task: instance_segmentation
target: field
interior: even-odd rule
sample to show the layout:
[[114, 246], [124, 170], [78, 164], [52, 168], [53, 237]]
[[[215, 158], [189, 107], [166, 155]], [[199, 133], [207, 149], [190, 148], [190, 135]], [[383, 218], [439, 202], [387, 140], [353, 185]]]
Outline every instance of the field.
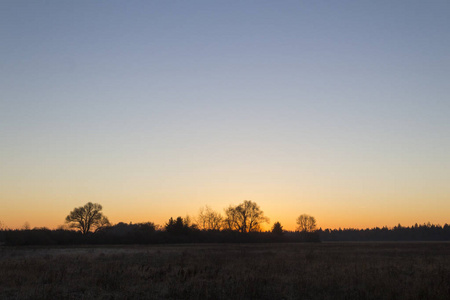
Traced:
[[317, 244], [228, 244], [92, 247], [0, 247], [0, 299], [7, 299], [450, 299], [450, 243], [321, 243]]

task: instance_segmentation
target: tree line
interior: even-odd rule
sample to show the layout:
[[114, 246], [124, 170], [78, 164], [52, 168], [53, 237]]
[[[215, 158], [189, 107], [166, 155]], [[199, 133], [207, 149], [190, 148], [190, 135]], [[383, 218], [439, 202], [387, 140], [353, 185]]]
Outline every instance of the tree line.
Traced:
[[[165, 225], [165, 230], [171, 233], [184, 232], [191, 230], [215, 231], [224, 230], [234, 231], [242, 233], [258, 232], [262, 231], [262, 223], [269, 223], [269, 218], [265, 216], [257, 203], [249, 200], [246, 200], [235, 206], [231, 205], [225, 209], [225, 217], [207, 206], [201, 208], [198, 215], [193, 222], [189, 216], [184, 219], [179, 217], [174, 220], [172, 216]], [[78, 230], [84, 235], [90, 232], [96, 232], [111, 226], [107, 217], [102, 214], [102, 205], [90, 202], [85, 205], [74, 209], [66, 218], [66, 222], [70, 228]], [[302, 213], [297, 219], [297, 230], [303, 232], [313, 232], [316, 228], [316, 221], [314, 217]], [[271, 231], [282, 233], [282, 225], [277, 221]]]
[[285, 231], [279, 221], [275, 222], [270, 230], [262, 231], [262, 225], [269, 222], [269, 218], [265, 216], [258, 204], [248, 199], [237, 205], [231, 205], [224, 210], [224, 215], [206, 206], [201, 209], [196, 217], [171, 217], [163, 226], [157, 225], [152, 222], [138, 223], [126, 223], [122, 222], [112, 225], [102, 211], [103, 207], [99, 204], [90, 202], [71, 211], [65, 218], [66, 225], [55, 230], [50, 230], [46, 228], [38, 228], [30, 229], [29, 226], [20, 230], [12, 230], [0, 225], [0, 244], [15, 245], [39, 245], [98, 244], [142, 244], [175, 243], [199, 243], [286, 242], [354, 241], [450, 241], [450, 226], [446, 224], [442, 226], [429, 223], [407, 227], [399, 225], [392, 228], [352, 229], [317, 229], [316, 219], [312, 216], [305, 214], [300, 215], [296, 220], [297, 226], [296, 231]]
[[0, 234], [0, 243], [16, 245], [41, 244], [79, 244], [83, 243], [94, 244], [164, 243], [211, 242], [217, 243], [226, 242], [304, 242], [319, 241], [316, 231], [316, 222], [314, 217], [303, 214], [297, 218], [298, 230], [296, 235], [284, 236], [285, 232], [280, 222], [275, 222], [271, 230], [263, 232], [262, 227], [264, 223], [269, 223], [269, 219], [255, 202], [246, 200], [237, 205], [231, 205], [224, 210], [224, 215], [206, 206], [200, 209], [198, 215], [192, 218], [188, 216], [183, 217], [170, 218], [163, 226], [157, 225], [152, 222], [129, 224], [122, 222], [112, 225], [107, 217], [102, 213], [103, 207], [99, 204], [89, 202], [83, 206], [75, 208], [65, 217], [65, 225], [56, 230], [51, 230], [44, 228], [36, 228], [30, 231], [29, 227], [20, 230], [2, 230]]
[[316, 231], [319, 236], [321, 241], [450, 241], [450, 224], [438, 225], [429, 223], [417, 224], [410, 226], [403, 226], [399, 224], [391, 228], [385, 227], [379, 227], [363, 229], [355, 229], [351, 228], [343, 229], [326, 229], [324, 230], [320, 229]]

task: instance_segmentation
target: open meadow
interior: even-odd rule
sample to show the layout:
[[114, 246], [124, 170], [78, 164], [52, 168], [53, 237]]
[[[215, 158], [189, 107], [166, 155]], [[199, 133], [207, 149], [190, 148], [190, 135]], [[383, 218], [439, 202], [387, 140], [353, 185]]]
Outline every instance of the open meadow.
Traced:
[[203, 244], [181, 245], [56, 247], [0, 247], [0, 299], [450, 299], [450, 243], [394, 243], [243, 244]]

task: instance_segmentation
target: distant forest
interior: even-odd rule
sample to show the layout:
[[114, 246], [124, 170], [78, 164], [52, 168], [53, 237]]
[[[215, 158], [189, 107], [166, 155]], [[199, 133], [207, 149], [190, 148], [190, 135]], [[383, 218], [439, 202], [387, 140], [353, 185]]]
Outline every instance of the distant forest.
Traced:
[[15, 246], [24, 245], [66, 245], [125, 244], [155, 244], [178, 243], [279, 243], [349, 241], [450, 241], [450, 227], [447, 223], [443, 226], [430, 224], [417, 225], [409, 227], [397, 226], [392, 228], [350, 229], [320, 229], [313, 232], [303, 232], [283, 231], [279, 233], [270, 231], [262, 232], [240, 232], [229, 230], [201, 230], [193, 226], [185, 226], [171, 230], [157, 226], [152, 223], [142, 223], [134, 224], [118, 223], [118, 224], [104, 228], [96, 232], [91, 232], [84, 234], [78, 231], [63, 229], [53, 230], [42, 228], [12, 230], [8, 229], [0, 231], [0, 244]]
[[392, 228], [385, 227], [379, 228], [379, 227], [368, 229], [327, 229], [323, 230], [319, 229], [317, 232], [321, 241], [450, 241], [450, 225], [446, 224], [444, 226], [428, 223], [420, 225], [416, 224], [410, 227], [406, 227], [399, 225]]

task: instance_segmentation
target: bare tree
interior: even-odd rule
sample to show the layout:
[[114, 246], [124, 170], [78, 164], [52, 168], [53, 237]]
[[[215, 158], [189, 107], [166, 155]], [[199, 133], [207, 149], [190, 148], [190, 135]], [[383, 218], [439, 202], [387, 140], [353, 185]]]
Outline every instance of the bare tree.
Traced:
[[103, 207], [99, 204], [89, 202], [83, 206], [75, 209], [66, 217], [66, 223], [68, 223], [69, 227], [78, 229], [83, 233], [81, 234], [86, 234], [92, 230], [97, 231], [100, 229], [110, 225], [108, 218], [103, 215], [101, 211]]
[[305, 232], [312, 232], [316, 230], [316, 221], [314, 217], [306, 214], [303, 214], [298, 217], [296, 222], [298, 226], [297, 229], [298, 231]]
[[183, 222], [185, 225], [186, 226], [190, 228], [197, 229], [198, 227], [198, 226], [195, 222], [195, 218], [194, 221], [192, 219], [194, 218], [192, 218], [187, 214], [184, 219]]
[[224, 221], [224, 227], [227, 229], [234, 230], [242, 232], [252, 232], [261, 230], [261, 223], [269, 223], [269, 218], [265, 217], [263, 212], [260, 208], [256, 203], [249, 200], [245, 200], [244, 202], [234, 207], [230, 205], [225, 211], [226, 217]]
[[223, 218], [221, 214], [213, 210], [210, 207], [206, 206], [201, 208], [198, 215], [197, 220], [196, 220], [200, 230], [220, 230], [222, 226], [222, 224]]
[[30, 230], [31, 228], [30, 223], [27, 221], [23, 224], [22, 229], [25, 230]]

